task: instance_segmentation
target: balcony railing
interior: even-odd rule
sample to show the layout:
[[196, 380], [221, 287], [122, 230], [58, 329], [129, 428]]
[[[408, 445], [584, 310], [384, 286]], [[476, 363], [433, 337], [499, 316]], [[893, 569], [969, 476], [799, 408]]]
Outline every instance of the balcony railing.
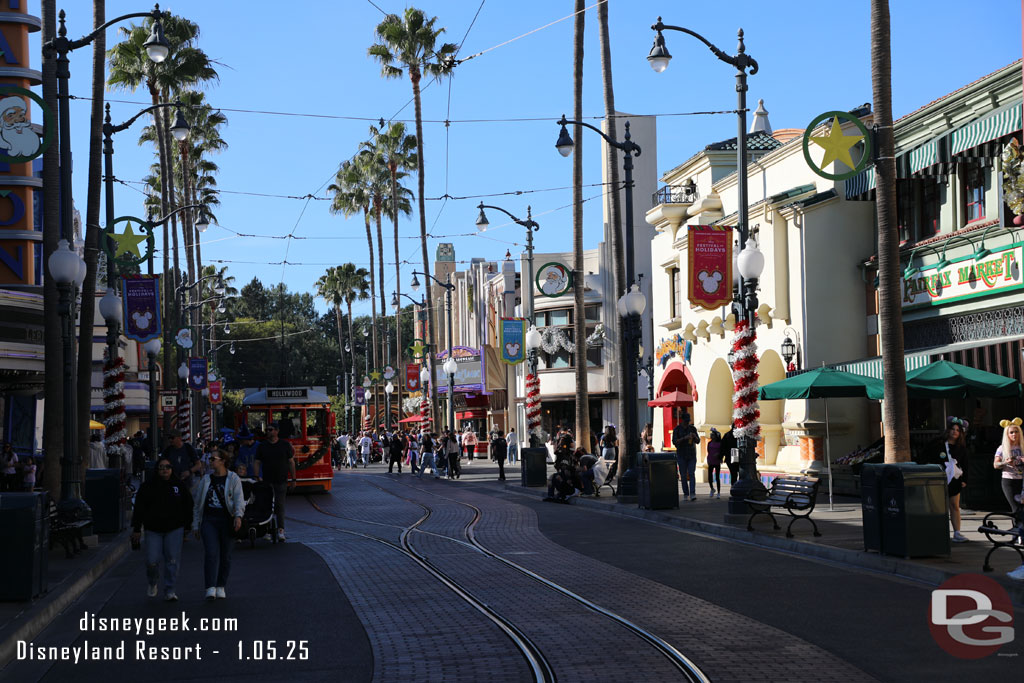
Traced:
[[652, 205], [655, 206], [662, 204], [693, 204], [699, 197], [699, 193], [695, 185], [665, 185], [652, 195]]

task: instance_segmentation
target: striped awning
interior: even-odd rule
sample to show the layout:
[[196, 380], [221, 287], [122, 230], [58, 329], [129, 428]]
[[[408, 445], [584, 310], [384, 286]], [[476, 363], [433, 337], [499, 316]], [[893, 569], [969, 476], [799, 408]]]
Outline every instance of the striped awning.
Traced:
[[845, 198], [848, 200], [866, 193], [875, 188], [875, 169], [872, 167], [868, 167], [858, 174], [850, 178], [845, 181]]
[[1017, 101], [1003, 107], [952, 132], [951, 137], [951, 153], [956, 155], [970, 149], [1012, 133], [1022, 129], [1022, 121], [1021, 102]]
[[[868, 359], [833, 365], [835, 368], [843, 371], [866, 376], [881, 380], [883, 376], [881, 355]], [[905, 356], [905, 368], [907, 372], [927, 365], [930, 361], [931, 355], [927, 353]]]

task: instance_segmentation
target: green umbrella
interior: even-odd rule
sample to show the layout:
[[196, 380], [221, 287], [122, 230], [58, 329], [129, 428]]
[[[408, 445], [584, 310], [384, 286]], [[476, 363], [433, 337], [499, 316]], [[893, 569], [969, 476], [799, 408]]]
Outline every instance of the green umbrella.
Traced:
[[884, 395], [883, 385], [880, 380], [827, 367], [821, 367], [783, 380], [762, 386], [759, 395], [760, 400], [800, 399], [820, 398], [825, 399], [826, 437], [826, 460], [829, 477], [829, 503], [832, 510], [833, 496], [830, 448], [830, 433], [828, 411], [828, 398], [857, 398], [882, 399]]
[[940, 360], [909, 372], [906, 378], [908, 394], [910, 398], [1004, 398], [1015, 398], [1021, 396], [1021, 384], [1018, 380], [947, 361]]

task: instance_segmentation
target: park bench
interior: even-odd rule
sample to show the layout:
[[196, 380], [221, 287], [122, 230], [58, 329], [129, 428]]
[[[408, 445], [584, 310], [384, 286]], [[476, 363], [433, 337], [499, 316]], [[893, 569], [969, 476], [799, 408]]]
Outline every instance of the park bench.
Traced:
[[91, 522], [87, 520], [76, 520], [62, 519], [56, 503], [50, 500], [48, 515], [49, 531], [49, 548], [53, 548], [54, 544], [59, 542], [64, 549], [67, 558], [71, 558], [81, 550], [88, 549], [83, 539], [84, 530]]
[[[1024, 565], [1024, 549], [1020, 544], [1024, 538], [1024, 534], [1017, 519], [1010, 513], [994, 512], [986, 515], [978, 529], [993, 545], [984, 558], [983, 571], [990, 572], [994, 570], [989, 562], [991, 556], [996, 550], [1007, 548], [1015, 551]], [[1005, 524], [1004, 528], [1000, 528], [1000, 523]]]
[[804, 477], [777, 477], [772, 482], [766, 497], [743, 500], [753, 511], [748, 521], [748, 530], [753, 532], [752, 521], [757, 515], [766, 514], [772, 520], [775, 530], [781, 529], [771, 509], [777, 508], [786, 510], [792, 518], [786, 530], [786, 537], [792, 538], [791, 526], [799, 519], [805, 519], [810, 522], [814, 528], [814, 536], [821, 536], [814, 519], [809, 518], [816, 504], [819, 482], [818, 478]]

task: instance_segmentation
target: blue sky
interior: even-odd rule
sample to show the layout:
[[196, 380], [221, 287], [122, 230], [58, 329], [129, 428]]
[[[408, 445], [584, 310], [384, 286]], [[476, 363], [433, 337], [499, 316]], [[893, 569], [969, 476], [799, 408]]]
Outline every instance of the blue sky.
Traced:
[[[219, 63], [220, 82], [208, 87], [208, 102], [225, 110], [229, 123], [222, 133], [230, 147], [218, 157], [221, 190], [299, 196], [323, 191], [340, 162], [353, 155], [372, 121], [246, 113], [237, 109], [352, 117], [413, 119], [409, 80], [385, 80], [366, 52], [382, 13], [366, 0], [221, 2], [181, 0], [161, 5], [200, 24], [200, 46]], [[698, 31], [727, 52], [735, 52], [737, 27], [745, 28], [747, 51], [759, 61], [761, 71], [750, 79], [749, 103], [764, 99], [774, 128], [802, 127], [822, 111], [852, 108], [871, 101], [869, 11], [867, 0], [835, 4], [805, 1], [689, 3], [610, 0], [613, 72], [618, 110], [641, 114], [731, 109], [735, 106], [734, 72], [693, 39], [677, 32], [665, 35], [675, 60], [665, 74], [655, 74], [646, 63], [656, 18]], [[486, 0], [470, 30], [478, 0], [456, 2], [423, 1], [416, 5], [437, 17], [448, 41], [459, 43], [469, 30], [459, 57], [493, 49], [459, 65], [451, 83], [433, 84], [423, 94], [424, 119], [454, 123], [424, 123], [427, 198], [569, 187], [572, 165], [554, 150], [559, 115], [572, 109], [572, 18], [498, 47], [494, 47], [571, 14], [573, 2]], [[309, 290], [329, 264], [369, 262], [362, 219], [329, 215], [327, 202], [224, 193], [218, 221], [203, 237], [203, 258], [224, 260], [240, 285], [257, 276], [266, 284], [284, 280], [292, 290]], [[1021, 19], [1017, 3], [977, 0], [967, 13], [962, 2], [933, 0], [925, 13], [921, 2], [892, 2], [893, 108], [897, 117], [1021, 57]], [[427, 201], [427, 223], [431, 234], [453, 236], [430, 241], [431, 258], [438, 241], [454, 241], [459, 261], [479, 256], [496, 259], [523, 251], [521, 228], [491, 219], [493, 228], [481, 236], [473, 234], [478, 199]], [[659, 116], [658, 170], [669, 170], [707, 143], [735, 136], [735, 116]], [[543, 227], [535, 240], [539, 252], [571, 249], [571, 189], [487, 199], [521, 216], [530, 202]], [[153, 160], [153, 149], [136, 145], [142, 122], [115, 137], [114, 175], [125, 180], [140, 180]], [[587, 11], [584, 115], [603, 115], [596, 8]], [[84, 214], [89, 110], [87, 101], [72, 101], [72, 146], [76, 157], [75, 200]], [[89, 96], [90, 49], [71, 54], [71, 94]], [[112, 109], [115, 122], [124, 121], [148, 103], [148, 93], [111, 93]], [[601, 183], [599, 138], [593, 134], [584, 137], [584, 183]], [[91, 2], [64, 2], [72, 38], [90, 31]], [[602, 237], [601, 206], [597, 200], [585, 204], [585, 242], [591, 248]], [[130, 188], [116, 188], [117, 215], [140, 214], [142, 195]], [[150, 8], [145, 0], [107, 0], [107, 17]], [[419, 266], [419, 239], [400, 239], [400, 256]], [[386, 288], [394, 289], [393, 246], [386, 238]], [[418, 236], [418, 218], [415, 214], [400, 225], [403, 238]], [[537, 118], [544, 121], [456, 123], [468, 119]], [[236, 233], [278, 237], [292, 232], [302, 240], [238, 237]], [[384, 10], [400, 12], [405, 4], [375, 0]], [[290, 266], [274, 265], [287, 256]]]

